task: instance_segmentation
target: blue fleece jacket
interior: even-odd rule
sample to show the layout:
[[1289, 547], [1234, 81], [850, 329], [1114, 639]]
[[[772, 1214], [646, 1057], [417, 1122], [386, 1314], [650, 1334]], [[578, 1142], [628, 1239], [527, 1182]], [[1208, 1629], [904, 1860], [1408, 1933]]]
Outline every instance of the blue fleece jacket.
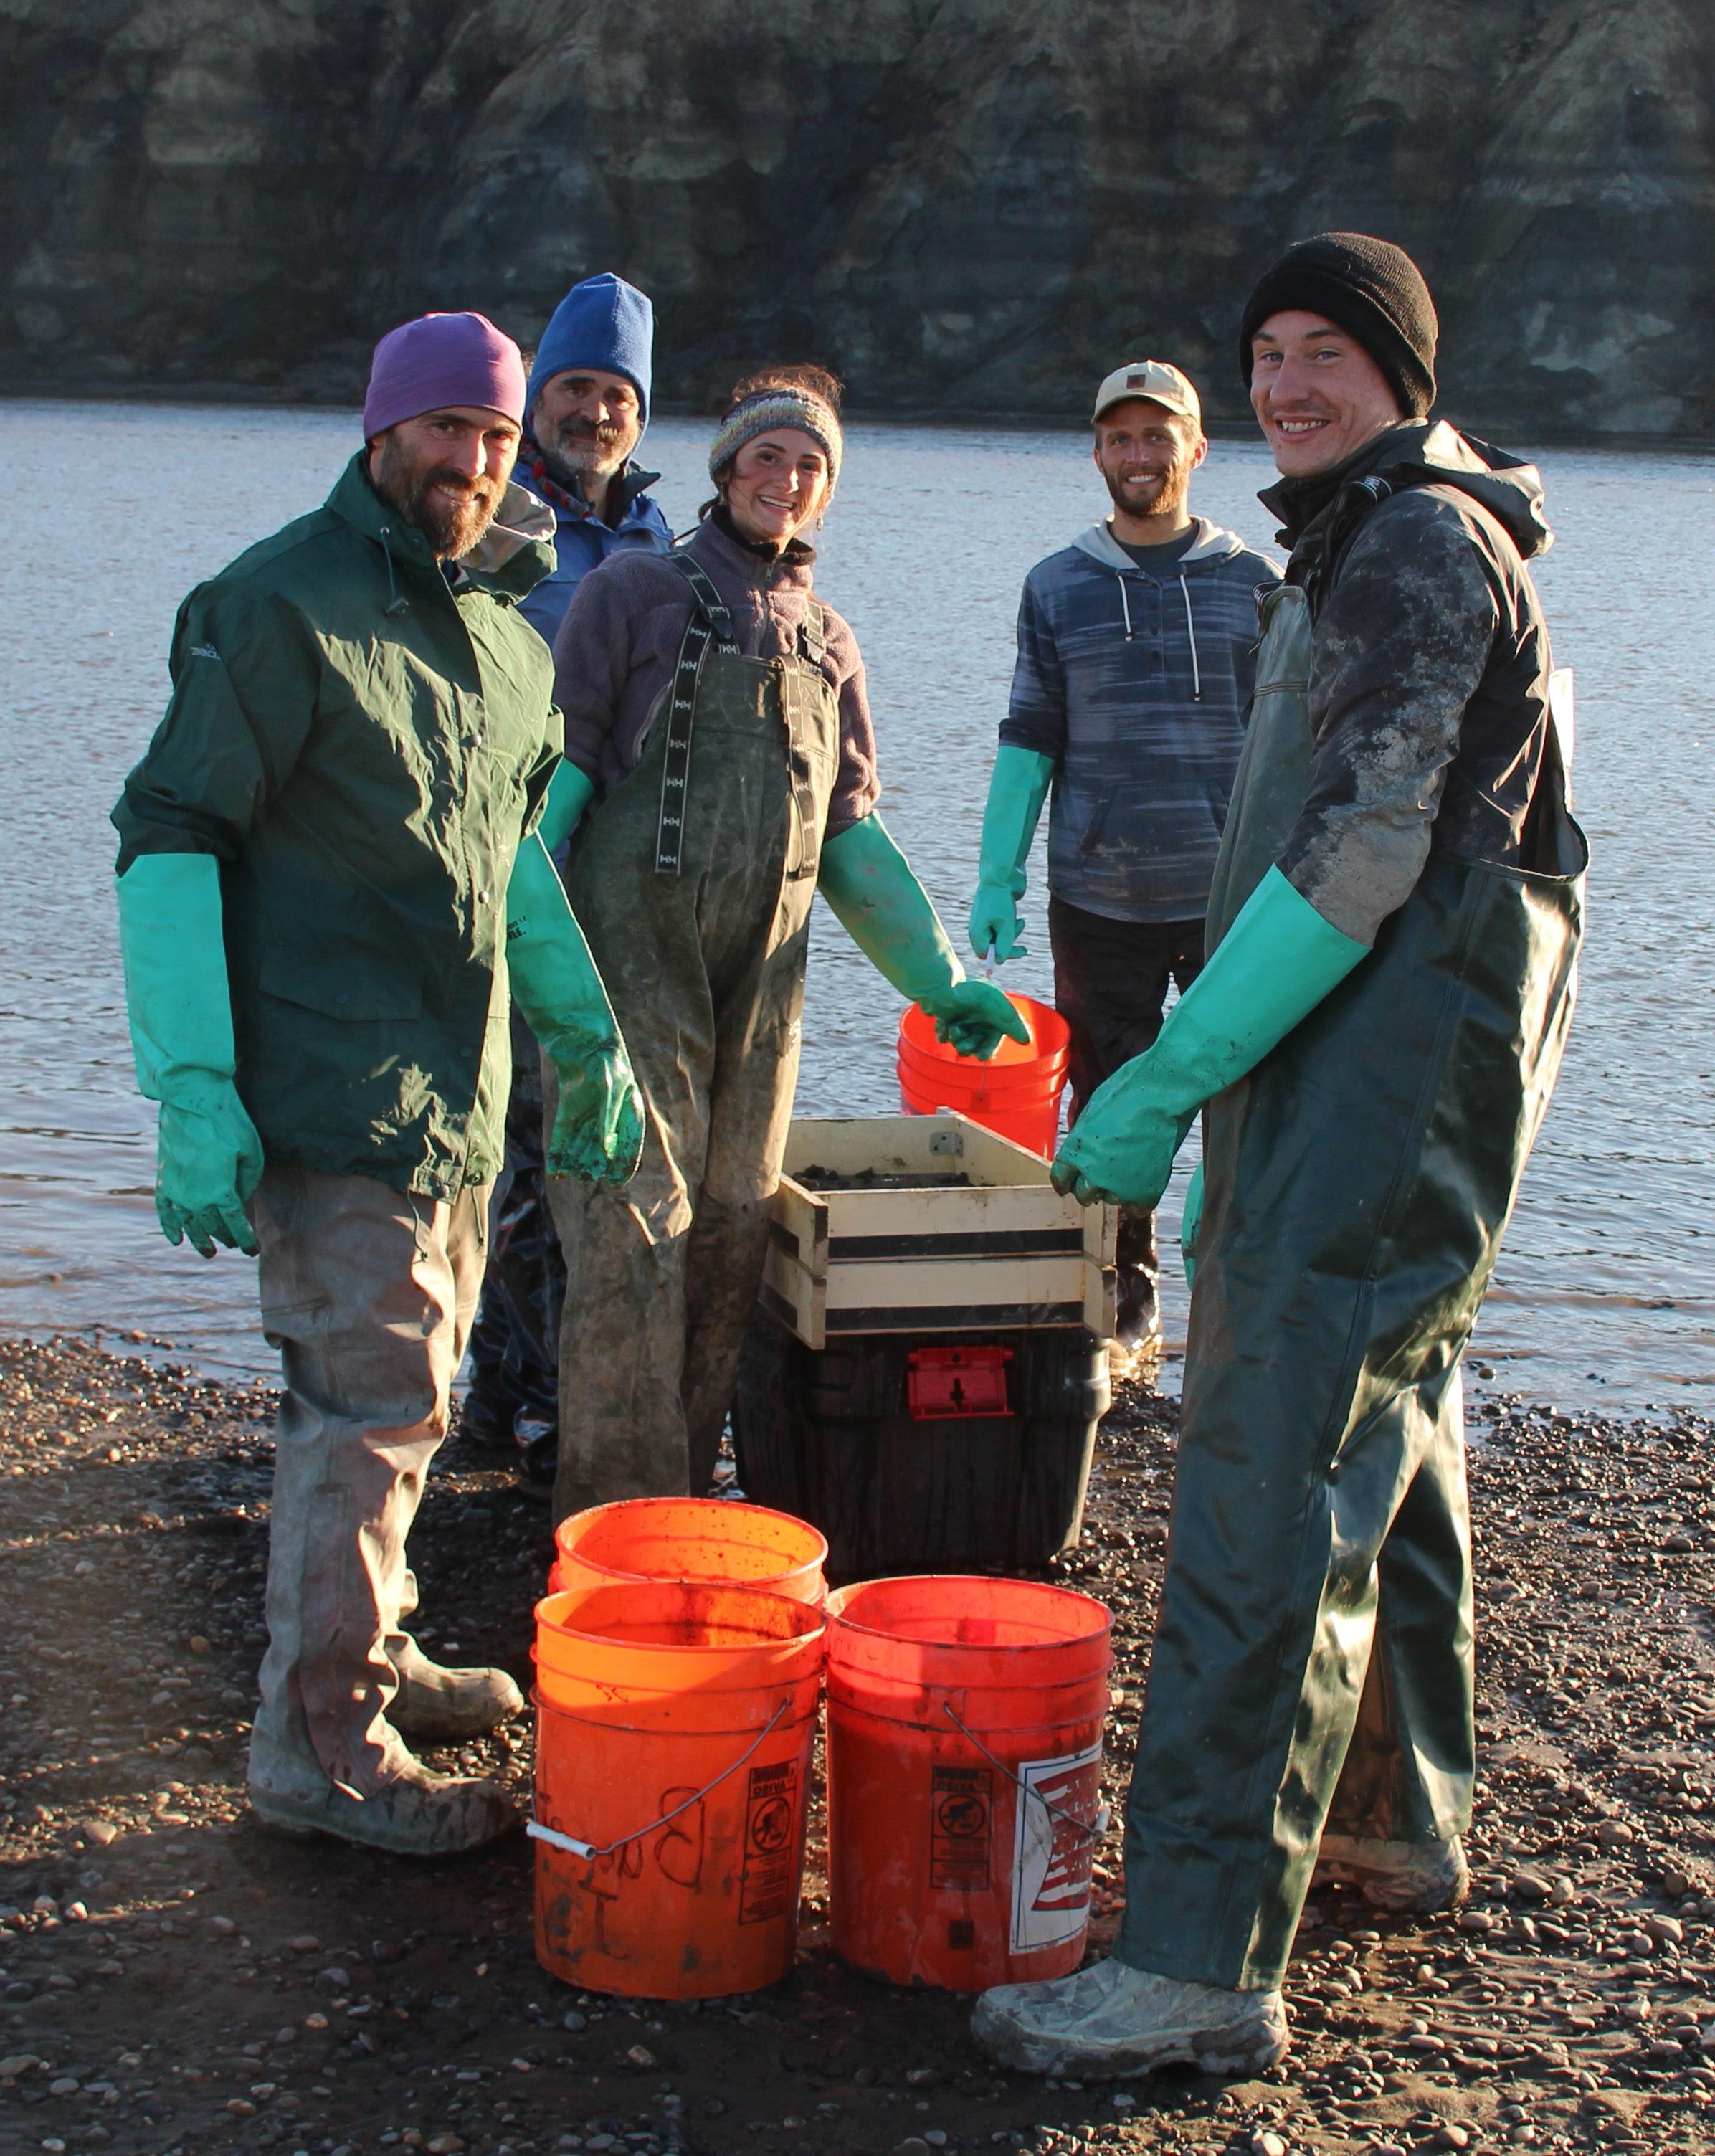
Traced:
[[1280, 567], [1230, 532], [1199, 518], [1190, 547], [1163, 576], [1138, 567], [1101, 522], [1038, 565], [1025, 580], [1017, 625], [1018, 656], [1001, 742], [1050, 757], [1055, 765], [1048, 849], [1048, 886], [1066, 903], [1110, 919], [1141, 921], [1193, 921], [1204, 916], [1255, 678], [1257, 590], [1279, 581]]
[[673, 533], [660, 508], [647, 490], [660, 476], [632, 464], [614, 480], [623, 505], [616, 523], [610, 526], [574, 495], [543, 480], [531, 470], [529, 444], [513, 472], [517, 482], [545, 499], [555, 514], [557, 568], [531, 589], [519, 604], [519, 610], [552, 647], [576, 588], [588, 572], [615, 552], [638, 549], [663, 554], [672, 547]]

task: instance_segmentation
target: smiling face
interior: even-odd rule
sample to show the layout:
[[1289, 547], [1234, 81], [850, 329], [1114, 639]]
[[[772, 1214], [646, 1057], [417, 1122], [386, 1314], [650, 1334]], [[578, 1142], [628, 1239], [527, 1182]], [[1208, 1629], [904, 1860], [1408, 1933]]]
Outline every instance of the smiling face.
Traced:
[[531, 415], [532, 433], [551, 469], [564, 485], [574, 478], [604, 483], [627, 464], [641, 436], [642, 418], [637, 388], [627, 377], [597, 369], [571, 369], [555, 374], [537, 394]]
[[1171, 413], [1151, 398], [1129, 398], [1107, 408], [1095, 424], [1094, 456], [1122, 521], [1173, 526], [1182, 521], [1191, 475], [1207, 454], [1207, 444], [1199, 428], [1188, 418]]
[[400, 422], [375, 439], [370, 448], [370, 475], [377, 490], [398, 512], [403, 521], [424, 532], [438, 559], [455, 559], [475, 547], [492, 521], [510, 478], [521, 434], [517, 424], [500, 413], [480, 408], [445, 408]]
[[1281, 311], [1271, 317], [1252, 337], [1251, 403], [1282, 477], [1308, 478], [1336, 469], [1382, 431], [1404, 418], [1394, 392], [1379, 366], [1356, 339], [1318, 315], [1302, 310]]
[[724, 486], [724, 499], [735, 526], [746, 539], [784, 548], [824, 507], [829, 486], [827, 454], [810, 434], [796, 428], [782, 427], [758, 436], [738, 449]]

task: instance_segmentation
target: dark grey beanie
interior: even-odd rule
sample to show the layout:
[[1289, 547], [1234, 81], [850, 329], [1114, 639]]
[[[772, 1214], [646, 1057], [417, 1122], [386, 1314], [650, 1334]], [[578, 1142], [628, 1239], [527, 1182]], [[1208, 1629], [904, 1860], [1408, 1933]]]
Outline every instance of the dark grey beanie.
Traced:
[[1314, 236], [1290, 246], [1256, 285], [1243, 312], [1239, 338], [1240, 367], [1248, 393], [1252, 372], [1252, 337], [1270, 316], [1283, 310], [1300, 309], [1320, 314], [1358, 340], [1387, 377], [1405, 417], [1423, 418], [1431, 408], [1435, 396], [1435, 361], [1439, 325], [1433, 301], [1420, 271], [1403, 249], [1369, 235], [1333, 231]]

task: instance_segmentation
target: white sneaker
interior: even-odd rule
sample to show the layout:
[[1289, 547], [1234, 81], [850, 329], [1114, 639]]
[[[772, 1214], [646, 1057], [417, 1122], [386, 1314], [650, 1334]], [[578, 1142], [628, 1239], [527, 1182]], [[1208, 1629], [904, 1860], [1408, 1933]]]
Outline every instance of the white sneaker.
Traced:
[[973, 2013], [972, 2034], [983, 2050], [999, 2062], [1025, 2072], [1091, 2078], [1136, 2076], [1171, 2064], [1187, 2065], [1209, 2074], [1257, 2074], [1275, 2063], [1288, 2047], [1287, 2020], [1281, 1992], [1233, 1990], [1152, 1974], [1111, 1958], [1061, 1979], [998, 1987], [982, 1994]]
[[1459, 1837], [1415, 1844], [1324, 1833], [1312, 1881], [1312, 1889], [1332, 1884], [1357, 1888], [1368, 1905], [1394, 1914], [1426, 1914], [1457, 1907], [1467, 1898], [1470, 1887], [1469, 1866]]

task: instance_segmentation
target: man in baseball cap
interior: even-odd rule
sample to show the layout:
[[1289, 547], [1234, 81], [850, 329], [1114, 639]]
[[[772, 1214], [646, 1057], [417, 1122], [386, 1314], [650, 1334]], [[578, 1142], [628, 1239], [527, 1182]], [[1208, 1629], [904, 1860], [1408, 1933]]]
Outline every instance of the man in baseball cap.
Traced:
[[[1202, 964], [1206, 900], [1251, 689], [1256, 589], [1279, 577], [1271, 560], [1187, 508], [1188, 489], [1207, 451], [1197, 390], [1178, 367], [1146, 357], [1118, 366], [1101, 380], [1091, 412], [1094, 462], [1112, 500], [1109, 515], [1035, 567], [1026, 580], [1019, 616], [1017, 660], [985, 814], [978, 890], [969, 917], [972, 947], [1004, 960], [1023, 951], [1017, 908], [1040, 810], [1052, 785], [1047, 873], [1055, 1004], [1071, 1029], [1070, 1082], [1074, 1120], [1100, 1084], [1157, 1038], [1169, 987], [1188, 988]], [[1122, 1215], [1117, 1358], [1129, 1362], [1161, 1341], [1153, 1209]]]
[[322, 507], [251, 548], [187, 598], [173, 638], [169, 708], [116, 808], [121, 949], [139, 1086], [160, 1105], [156, 1206], [167, 1239], [257, 1255], [263, 1328], [284, 1359], [266, 1587], [269, 1637], [249, 1758], [250, 1804], [264, 1823], [413, 1856], [475, 1847], [515, 1823], [511, 1801], [496, 1782], [431, 1774], [403, 1740], [460, 1741], [494, 1726], [523, 1704], [505, 1671], [438, 1667], [403, 1628], [417, 1599], [404, 1547], [426, 1473], [447, 1429], [448, 1404], [485, 1266], [486, 1199], [499, 1167], [508, 1077], [507, 977], [562, 1078], [550, 1171], [625, 1181], [641, 1147], [640, 1106], [608, 1003], [535, 826], [562, 756], [550, 654], [515, 602], [552, 563], [548, 511], [510, 479], [524, 407], [524, 367], [514, 342], [479, 314], [433, 314], [397, 328], [376, 347], [359, 446]]

